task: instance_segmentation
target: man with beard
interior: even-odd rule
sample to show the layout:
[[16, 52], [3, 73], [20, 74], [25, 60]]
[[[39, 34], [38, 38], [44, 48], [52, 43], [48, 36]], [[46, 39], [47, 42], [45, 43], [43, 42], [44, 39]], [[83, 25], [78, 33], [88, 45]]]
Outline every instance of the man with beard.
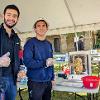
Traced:
[[[20, 40], [19, 38], [12, 28], [17, 24], [20, 13], [18, 8], [14, 5], [7, 5], [4, 10], [3, 17], [4, 21], [5, 22], [1, 24], [0, 29], [0, 89], [1, 95], [3, 91], [5, 96], [2, 98], [6, 98], [4, 99], [2, 100], [15, 100], [16, 94], [17, 93], [16, 82], [18, 71], [20, 65], [19, 61], [18, 54], [20, 47]], [[19, 74], [20, 76], [20, 73]]]

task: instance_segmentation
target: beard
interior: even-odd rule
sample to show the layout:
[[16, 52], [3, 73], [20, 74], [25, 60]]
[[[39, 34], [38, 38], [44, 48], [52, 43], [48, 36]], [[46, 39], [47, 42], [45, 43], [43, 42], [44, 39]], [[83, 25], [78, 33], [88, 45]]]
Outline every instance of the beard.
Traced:
[[5, 25], [9, 28], [13, 28], [17, 23], [17, 22], [12, 25], [10, 25], [8, 24], [6, 19], [4, 19], [4, 21]]

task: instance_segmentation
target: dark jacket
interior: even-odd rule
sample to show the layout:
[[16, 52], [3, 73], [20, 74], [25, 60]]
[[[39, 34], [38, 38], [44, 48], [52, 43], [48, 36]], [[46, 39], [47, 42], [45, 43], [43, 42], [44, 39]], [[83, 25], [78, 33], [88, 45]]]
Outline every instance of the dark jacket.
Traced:
[[81, 40], [79, 40], [78, 43], [78, 50], [84, 50], [84, 42]]
[[[14, 60], [12, 70], [14, 71], [12, 71], [14, 82], [16, 85], [16, 81], [19, 68], [20, 65], [19, 60], [18, 54], [20, 47], [20, 40], [16, 33], [15, 34], [14, 30], [12, 30], [14, 36], [13, 37], [14, 45], [13, 50], [14, 48], [14, 59], [13, 57]], [[5, 30], [3, 26], [3, 23], [0, 27], [0, 55], [1, 57], [4, 53], [3, 48], [4, 50], [3, 45], [5, 40], [4, 39]], [[0, 77], [2, 77], [3, 69], [4, 68], [0, 67]]]
[[45, 82], [49, 81], [54, 80], [54, 70], [53, 66], [51, 66], [47, 68], [46, 67], [46, 59], [51, 58], [53, 57], [53, 53], [52, 50], [53, 52], [52, 48], [51, 43], [46, 40], [42, 41], [39, 40], [34, 37], [34, 38], [31, 39], [27, 41], [27, 42], [24, 47], [24, 54], [23, 59], [24, 57], [24, 63], [27, 68], [27, 73], [28, 79], [29, 79], [36, 82]]

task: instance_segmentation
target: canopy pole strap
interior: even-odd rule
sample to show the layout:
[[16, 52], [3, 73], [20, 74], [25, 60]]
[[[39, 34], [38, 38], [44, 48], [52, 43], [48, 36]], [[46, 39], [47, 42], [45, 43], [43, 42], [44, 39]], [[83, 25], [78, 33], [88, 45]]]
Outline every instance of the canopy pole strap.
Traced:
[[[74, 29], [76, 40], [77, 40], [77, 36], [76, 29], [76, 25], [72, 14], [67, 1], [68, 0], [64, 0], [64, 2], [69, 14], [74, 27]], [[78, 42], [77, 44], [78, 41], [76, 41], [76, 48], [78, 52]]]

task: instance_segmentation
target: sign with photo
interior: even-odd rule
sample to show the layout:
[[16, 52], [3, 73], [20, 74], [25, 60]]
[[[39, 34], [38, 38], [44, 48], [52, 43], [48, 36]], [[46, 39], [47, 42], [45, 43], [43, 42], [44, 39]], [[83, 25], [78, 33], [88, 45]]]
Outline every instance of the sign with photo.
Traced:
[[55, 62], [58, 63], [68, 62], [69, 58], [69, 57], [68, 53], [64, 53], [66, 54], [54, 54], [53, 59], [54, 57]]

